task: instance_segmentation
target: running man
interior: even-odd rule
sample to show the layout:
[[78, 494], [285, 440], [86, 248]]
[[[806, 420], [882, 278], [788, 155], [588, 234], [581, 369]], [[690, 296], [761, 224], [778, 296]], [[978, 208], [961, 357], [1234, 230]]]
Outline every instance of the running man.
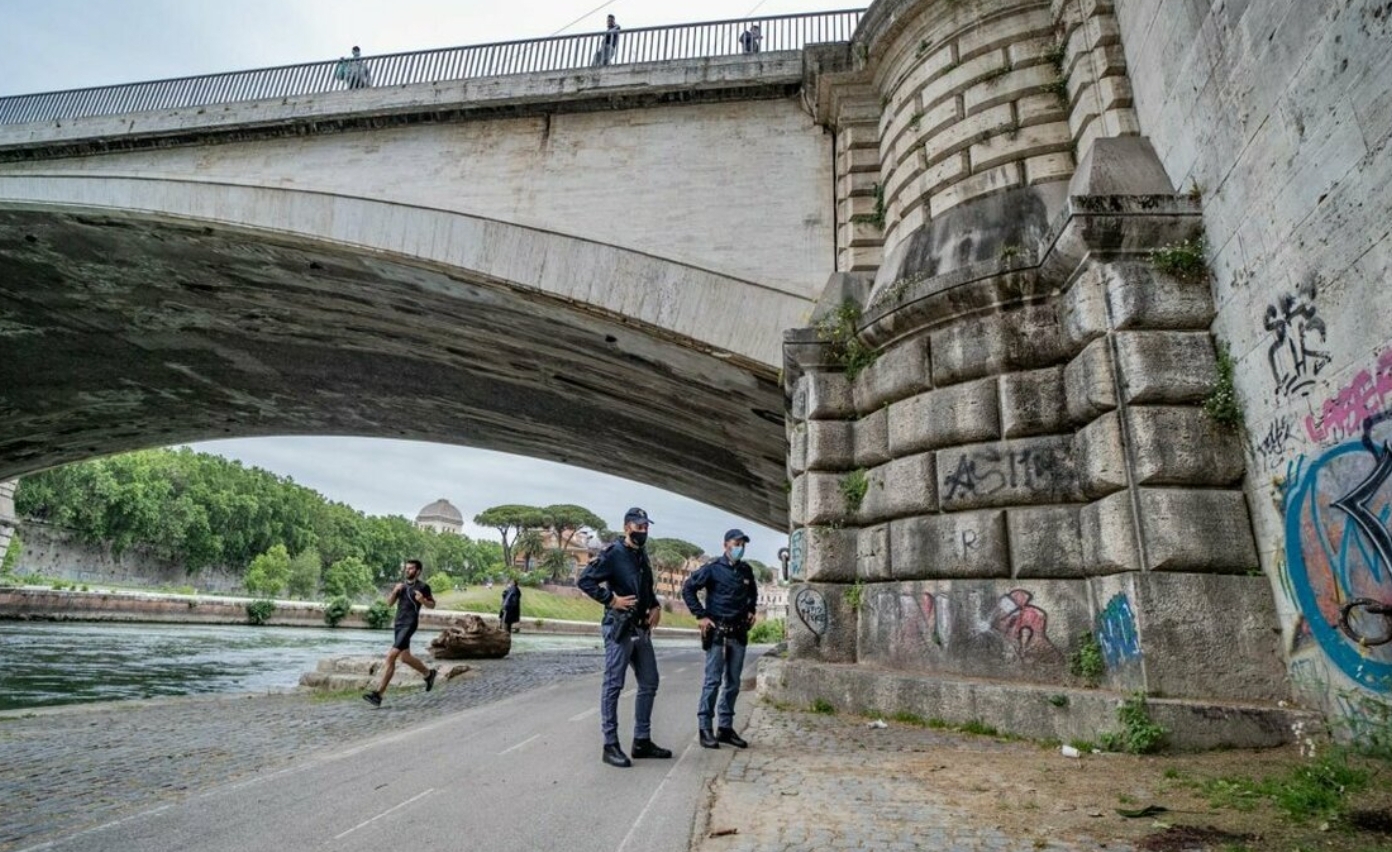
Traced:
[[429, 669], [410, 652], [410, 641], [418, 626], [421, 607], [434, 608], [436, 604], [430, 586], [419, 580], [423, 565], [419, 559], [411, 559], [402, 564], [406, 579], [394, 587], [387, 600], [388, 607], [394, 603], [397, 607], [394, 642], [386, 657], [386, 662], [378, 688], [363, 695], [364, 700], [378, 708], [395, 672], [398, 658], [423, 675], [427, 693], [432, 689], [438, 673], [438, 669]]

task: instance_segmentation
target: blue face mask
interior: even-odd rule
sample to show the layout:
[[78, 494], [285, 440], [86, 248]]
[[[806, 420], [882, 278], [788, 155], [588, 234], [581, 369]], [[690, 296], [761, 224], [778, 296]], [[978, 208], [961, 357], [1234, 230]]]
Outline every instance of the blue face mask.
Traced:
[[743, 545], [738, 545], [731, 548], [729, 555], [731, 560], [736, 562], [742, 559], [745, 549]]

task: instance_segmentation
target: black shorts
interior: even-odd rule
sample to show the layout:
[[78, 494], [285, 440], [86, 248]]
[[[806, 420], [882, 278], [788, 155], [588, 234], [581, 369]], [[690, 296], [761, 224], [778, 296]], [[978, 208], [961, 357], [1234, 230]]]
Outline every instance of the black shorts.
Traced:
[[394, 639], [392, 648], [404, 651], [410, 651], [410, 641], [418, 626], [417, 624], [407, 624], [405, 625], [396, 625]]

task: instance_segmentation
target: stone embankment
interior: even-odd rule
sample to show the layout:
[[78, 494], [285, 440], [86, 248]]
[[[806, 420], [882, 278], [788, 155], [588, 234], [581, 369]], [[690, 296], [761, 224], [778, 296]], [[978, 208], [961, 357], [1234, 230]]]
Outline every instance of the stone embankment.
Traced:
[[[247, 624], [246, 606], [251, 599], [203, 595], [195, 596], [111, 590], [86, 592], [35, 587], [0, 587], [0, 620], [99, 621], [213, 624]], [[302, 601], [276, 601], [276, 608], [265, 623], [272, 626], [325, 627], [323, 603]], [[534, 619], [524, 619], [519, 625], [524, 632], [587, 635], [599, 635], [598, 623]], [[421, 629], [443, 629], [457, 624], [466, 613], [436, 609], [421, 612]], [[365, 617], [367, 607], [359, 605], [339, 623], [340, 627], [368, 627]], [[654, 632], [659, 636], [691, 636], [694, 630], [662, 627]]]

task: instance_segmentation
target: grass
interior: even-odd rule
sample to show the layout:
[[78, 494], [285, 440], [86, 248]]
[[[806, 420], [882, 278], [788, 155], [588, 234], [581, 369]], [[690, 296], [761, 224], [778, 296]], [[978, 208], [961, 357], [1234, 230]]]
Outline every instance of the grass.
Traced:
[[[561, 620], [597, 623], [603, 618], [604, 606], [587, 598], [561, 595], [537, 589], [525, 588], [522, 595], [521, 617], [525, 620]], [[437, 594], [437, 603], [440, 609], [477, 613], [496, 616], [500, 608], [501, 586], [490, 589], [484, 586], [475, 586], [463, 591]], [[661, 626], [696, 628], [696, 621], [681, 603], [675, 603], [676, 611], [663, 613]]]
[[1372, 775], [1366, 768], [1352, 764], [1346, 751], [1333, 750], [1316, 760], [1289, 770], [1287, 774], [1258, 780], [1245, 776], [1231, 776], [1202, 781], [1199, 788], [1214, 809], [1228, 808], [1240, 811], [1252, 811], [1263, 805], [1271, 805], [1295, 823], [1335, 822], [1346, 814], [1348, 797], [1367, 788]]

